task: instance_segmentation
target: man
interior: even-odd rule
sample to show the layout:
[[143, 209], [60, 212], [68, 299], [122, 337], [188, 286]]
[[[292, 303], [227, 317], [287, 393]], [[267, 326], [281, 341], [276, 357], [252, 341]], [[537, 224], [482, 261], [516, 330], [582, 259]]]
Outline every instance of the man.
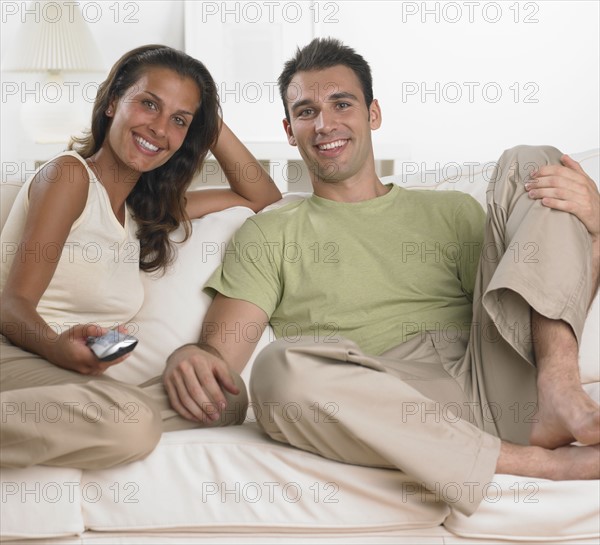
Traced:
[[[208, 282], [207, 289], [216, 294], [205, 320], [200, 344], [179, 348], [169, 359], [163, 378], [173, 407], [188, 420], [207, 420], [227, 411], [223, 392], [237, 393], [229, 370], [241, 371], [252, 352], [257, 336], [241, 335], [233, 343], [231, 332], [271, 323], [279, 339], [257, 357], [250, 385], [260, 424], [272, 438], [344, 462], [401, 469], [431, 489], [451, 482], [461, 487], [461, 499], [453, 505], [462, 512], [472, 514], [483, 496], [471, 493], [474, 486], [484, 486], [496, 472], [552, 479], [600, 478], [600, 416], [598, 406], [581, 389], [576, 352], [587, 309], [598, 285], [599, 196], [595, 185], [577, 163], [552, 148], [515, 148], [502, 155], [488, 192], [488, 219], [473, 198], [457, 192], [420, 192], [383, 185], [375, 173], [371, 133], [381, 125], [381, 109], [373, 97], [370, 69], [362, 57], [333, 39], [315, 39], [287, 63], [278, 81], [286, 113], [284, 125], [290, 144], [297, 146], [311, 173], [314, 196], [249, 219], [232, 240], [223, 265]], [[536, 258], [516, 260], [504, 250], [515, 243], [523, 250], [533, 244]], [[284, 409], [291, 402], [301, 409], [302, 418], [289, 418]], [[444, 335], [448, 324], [460, 324], [458, 335]], [[480, 259], [482, 244], [495, 250]], [[568, 446], [575, 439], [589, 446]]]

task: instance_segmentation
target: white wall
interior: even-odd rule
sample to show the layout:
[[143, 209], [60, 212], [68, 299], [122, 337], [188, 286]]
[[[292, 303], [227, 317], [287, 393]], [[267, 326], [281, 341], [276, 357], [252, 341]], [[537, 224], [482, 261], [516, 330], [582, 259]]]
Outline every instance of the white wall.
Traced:
[[[551, 143], [567, 151], [580, 151], [599, 146], [599, 3], [595, 1], [408, 2], [386, 1], [287, 2], [274, 0], [267, 6], [258, 2], [185, 2], [196, 15], [196, 20], [187, 19], [187, 41], [197, 48], [192, 51], [210, 67], [218, 82], [228, 90], [252, 80], [264, 89], [272, 89], [282, 59], [289, 57], [296, 45], [304, 45], [314, 34], [340, 37], [366, 57], [373, 69], [376, 95], [381, 102], [385, 124], [375, 135], [376, 144], [387, 156], [392, 149], [409, 150], [411, 159], [431, 169], [437, 163], [493, 159], [505, 148], [518, 143]], [[124, 52], [143, 43], [159, 43], [184, 48], [184, 2], [139, 1], [79, 2], [103, 55], [106, 69]], [[245, 140], [284, 140], [281, 127], [282, 109], [276, 94], [269, 104], [256, 104], [251, 97], [233, 93], [224, 100], [224, 116]], [[3, 164], [38, 152], [22, 128], [19, 113], [22, 95], [6, 93], [6, 83], [32, 82], [37, 76], [3, 73], [1, 156]], [[23, 1], [2, 1], [2, 56], [12, 55], [11, 45], [23, 17]], [[280, 26], [269, 23], [273, 16]]]
[[[345, 4], [335, 34], [348, 38], [371, 62], [374, 73], [376, 94], [384, 110], [384, 125], [379, 136], [384, 141], [409, 141], [413, 160], [429, 162], [495, 158], [501, 150], [519, 143], [552, 144], [571, 152], [599, 146], [599, 3], [567, 1], [505, 2], [484, 2], [473, 2], [472, 24], [467, 3], [458, 10], [449, 5], [459, 3], [425, 2], [427, 8], [440, 6], [438, 23], [435, 12], [428, 15], [421, 7], [423, 2], [372, 2], [367, 9], [353, 2]], [[373, 26], [382, 39], [378, 40], [359, 31], [353, 21], [362, 14], [366, 26]], [[496, 90], [502, 93], [496, 102]], [[500, 17], [497, 23], [488, 22]]]
[[[138, 46], [150, 43], [159, 43], [182, 49], [184, 45], [183, 28], [183, 1], [93, 1], [86, 0], [77, 2], [100, 51], [104, 65], [101, 72], [86, 74], [64, 74], [71, 90], [69, 98], [72, 103], [74, 117], [81, 106], [85, 113], [83, 117], [89, 124], [95, 86], [104, 79], [109, 69], [122, 54]], [[45, 88], [41, 74], [12, 72], [2, 70], [1, 128], [0, 155], [4, 177], [10, 181], [30, 174], [32, 166], [32, 159], [44, 159], [63, 148], [62, 144], [48, 145], [35, 144], [23, 125], [21, 117], [21, 108], [24, 101], [49, 102], [50, 109], [55, 98], [52, 87]], [[24, 21], [34, 21], [45, 14], [42, 7], [31, 7], [30, 2], [3, 0], [1, 4], [1, 43], [2, 65], [15, 55], [14, 45], [16, 37]], [[69, 18], [68, 8], [60, 12]]]
[[[331, 2], [209, 2], [188, 4], [186, 43], [192, 52], [204, 58], [227, 93], [225, 113], [234, 111], [229, 120], [243, 138], [253, 140], [283, 139], [281, 125], [282, 109], [277, 96], [273, 105], [253, 101], [257, 89], [262, 89], [265, 98], [285, 59], [314, 36], [334, 36], [352, 46], [368, 60], [373, 70], [375, 95], [382, 106], [384, 123], [374, 137], [382, 156], [389, 156], [397, 144], [399, 157], [408, 147], [411, 159], [432, 168], [435, 162], [495, 159], [503, 149], [519, 143], [551, 143], [571, 152], [599, 146], [599, 3], [594, 1], [474, 1], [470, 2], [410, 1], [339, 1]], [[269, 51], [262, 42], [266, 34], [273, 45]]]

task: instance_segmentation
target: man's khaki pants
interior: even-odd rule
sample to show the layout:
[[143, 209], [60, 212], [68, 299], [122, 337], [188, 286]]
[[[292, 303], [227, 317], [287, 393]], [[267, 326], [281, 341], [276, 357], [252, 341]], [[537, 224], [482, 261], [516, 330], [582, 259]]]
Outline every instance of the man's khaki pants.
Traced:
[[[87, 376], [57, 367], [38, 356], [16, 347], [0, 335], [0, 465], [4, 467], [25, 467], [38, 464], [89, 469], [105, 468], [143, 458], [153, 450], [160, 438], [162, 432], [199, 427], [198, 423], [186, 420], [172, 409], [160, 376], [138, 386], [123, 383], [105, 376]], [[228, 406], [219, 419], [203, 427], [212, 427], [240, 424], [244, 421], [248, 403], [246, 389], [240, 377], [234, 373], [236, 384], [241, 391], [236, 397], [226, 393]]]
[[275, 341], [260, 354], [253, 367], [250, 389], [259, 423], [272, 438], [344, 463], [401, 469], [432, 490], [440, 490], [445, 500], [464, 513], [471, 514], [482, 499], [482, 488], [494, 475], [501, 439], [527, 445], [530, 425], [535, 417], [537, 398], [530, 311], [532, 307], [542, 315], [567, 322], [580, 340], [591, 293], [591, 240], [583, 224], [574, 215], [550, 209], [528, 197], [523, 184], [534, 167], [558, 162], [561, 155], [555, 148], [522, 146], [504, 152], [498, 163], [487, 193], [487, 224], [474, 296], [473, 321], [468, 339], [438, 331], [424, 332], [380, 356], [364, 355], [353, 342], [343, 339], [336, 343], [316, 342], [306, 337], [299, 342]]

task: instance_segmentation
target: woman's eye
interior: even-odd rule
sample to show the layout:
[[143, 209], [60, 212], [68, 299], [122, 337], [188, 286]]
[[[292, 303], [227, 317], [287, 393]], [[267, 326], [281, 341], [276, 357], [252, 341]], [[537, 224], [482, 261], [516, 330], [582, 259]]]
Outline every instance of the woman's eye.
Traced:
[[143, 104], [150, 109], [155, 110], [157, 109], [156, 105], [153, 101], [149, 100], [142, 100]]
[[183, 127], [186, 126], [186, 121], [184, 118], [180, 117], [175, 117], [174, 120], [176, 124]]

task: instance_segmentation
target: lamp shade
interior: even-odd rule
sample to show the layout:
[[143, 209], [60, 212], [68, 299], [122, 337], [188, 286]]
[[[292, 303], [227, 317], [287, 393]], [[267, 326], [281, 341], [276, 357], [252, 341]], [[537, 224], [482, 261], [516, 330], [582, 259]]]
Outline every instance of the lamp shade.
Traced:
[[49, 71], [54, 72], [63, 71], [94, 72], [103, 70], [103, 64], [100, 52], [76, 2], [68, 2], [43, 0], [29, 3], [26, 13], [35, 15], [27, 17], [17, 33], [14, 45], [3, 61], [3, 71]]

